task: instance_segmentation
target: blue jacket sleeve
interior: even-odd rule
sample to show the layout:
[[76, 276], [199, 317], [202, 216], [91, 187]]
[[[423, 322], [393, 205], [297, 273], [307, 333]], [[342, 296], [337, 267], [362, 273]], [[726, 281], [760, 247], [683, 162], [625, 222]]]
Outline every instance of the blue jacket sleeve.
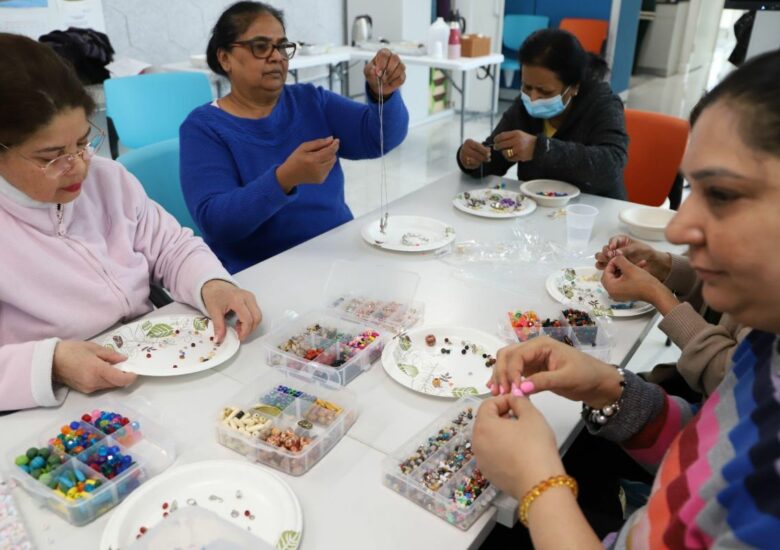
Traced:
[[250, 235], [279, 210], [296, 199], [299, 193], [294, 189], [289, 195], [284, 193], [276, 177], [277, 164], [270, 166], [266, 172], [243, 185], [234, 159], [228, 147], [216, 131], [197, 120], [187, 119], [180, 128], [180, 172], [181, 186], [187, 207], [206, 239], [212, 242], [232, 242], [242, 240]]
[[[318, 87], [327, 122], [335, 137], [340, 140], [339, 156], [351, 160], [380, 157], [379, 122], [379, 104], [373, 100], [367, 90], [368, 103], [361, 103]], [[384, 102], [384, 111], [383, 122], [385, 153], [398, 146], [405, 138], [408, 130], [409, 116], [399, 90], [395, 92]]]

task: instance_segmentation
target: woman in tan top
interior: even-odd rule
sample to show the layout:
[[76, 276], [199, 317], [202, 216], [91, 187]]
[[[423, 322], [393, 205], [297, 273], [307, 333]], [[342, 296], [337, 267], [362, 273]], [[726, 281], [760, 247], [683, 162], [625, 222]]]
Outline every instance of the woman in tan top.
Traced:
[[[750, 329], [736, 322], [727, 314], [723, 314], [717, 324], [710, 323], [705, 317], [708, 307], [701, 297], [701, 284], [686, 257], [658, 251], [646, 244], [618, 234], [596, 255], [596, 267], [604, 271], [602, 283], [613, 299], [620, 300], [641, 300], [653, 304], [664, 317], [658, 326], [682, 351], [676, 369], [692, 389], [708, 397], [723, 378], [729, 365], [734, 349]], [[607, 268], [610, 260], [616, 257], [613, 268]]]

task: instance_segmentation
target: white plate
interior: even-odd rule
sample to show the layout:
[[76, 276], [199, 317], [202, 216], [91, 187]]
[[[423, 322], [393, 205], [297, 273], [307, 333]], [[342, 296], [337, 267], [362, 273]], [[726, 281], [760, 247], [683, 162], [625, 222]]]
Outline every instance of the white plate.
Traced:
[[[580, 190], [576, 186], [562, 181], [547, 179], [528, 180], [520, 185], [520, 191], [537, 201], [541, 206], [550, 207], [560, 207], [565, 205], [572, 199], [580, 195]], [[555, 197], [550, 197], [537, 194], [542, 191], [563, 193], [567, 193], [565, 196]]]
[[388, 224], [385, 235], [380, 232], [380, 221], [376, 220], [365, 225], [362, 230], [362, 237], [369, 243], [382, 249], [405, 252], [425, 252], [439, 249], [455, 240], [455, 229], [443, 222], [432, 218], [416, 216], [397, 216], [389, 215]]
[[665, 240], [665, 228], [677, 212], [668, 209], [643, 206], [639, 206], [622, 210], [619, 215], [619, 219], [627, 225], [631, 233], [638, 238], [648, 240]]
[[[453, 200], [453, 205], [458, 209], [467, 213], [482, 217], [498, 219], [513, 218], [527, 215], [536, 210], [537, 205], [535, 201], [518, 192], [502, 189], [492, 189], [488, 188], [459, 193]], [[507, 206], [501, 207], [495, 205], [499, 198], [514, 201]], [[470, 196], [467, 200], [466, 193]]]
[[[424, 326], [405, 332], [411, 343], [409, 350], [403, 350], [401, 346], [403, 334], [396, 337], [385, 347], [382, 356], [382, 365], [389, 376], [402, 385], [417, 392], [438, 397], [458, 398], [467, 395], [485, 395], [490, 392], [485, 386], [492, 373], [492, 368], [485, 366], [486, 359], [481, 356], [484, 352], [495, 358], [498, 350], [506, 345], [500, 338], [472, 328], [441, 326]], [[437, 338], [434, 346], [426, 345], [425, 338], [431, 334]], [[463, 342], [469, 343], [470, 347], [466, 354], [461, 353], [464, 347]], [[452, 353], [446, 354], [441, 353], [442, 348], [450, 349]], [[478, 345], [476, 354], [471, 347], [474, 343]], [[451, 345], [445, 343], [444, 338], [449, 338]]]
[[114, 350], [128, 356], [127, 360], [117, 365], [121, 370], [147, 376], [175, 376], [195, 373], [210, 369], [226, 361], [236, 353], [240, 343], [233, 327], [228, 327], [225, 338], [220, 345], [213, 344], [213, 324], [210, 319], [201, 315], [173, 315], [144, 319], [125, 325], [95, 339], [96, 343]]
[[594, 314], [605, 314], [617, 317], [633, 317], [655, 310], [652, 305], [642, 301], [628, 302], [617, 302], [611, 299], [600, 281], [602, 273], [594, 267], [586, 266], [574, 268], [565, 268], [551, 274], [546, 281], [546, 289], [553, 298], [561, 303], [592, 310]]
[[[293, 550], [300, 545], [303, 520], [300, 504], [294, 492], [281, 478], [262, 467], [250, 464], [245, 461], [225, 460], [213, 460], [193, 463], [176, 467], [146, 482], [133, 492], [113, 513], [103, 533], [100, 545], [101, 550], [123, 550], [135, 541], [141, 527], [150, 529], [163, 519], [164, 504], [169, 511], [175, 500], [177, 507], [189, 506], [193, 498], [197, 505], [213, 512], [243, 529], [249, 527], [249, 531], [278, 549]], [[245, 516], [246, 509], [253, 515], [254, 520]], [[238, 512], [237, 517], [232, 517], [234, 510]], [[242, 498], [236, 498], [239, 490]], [[215, 496], [222, 500], [211, 498]]]

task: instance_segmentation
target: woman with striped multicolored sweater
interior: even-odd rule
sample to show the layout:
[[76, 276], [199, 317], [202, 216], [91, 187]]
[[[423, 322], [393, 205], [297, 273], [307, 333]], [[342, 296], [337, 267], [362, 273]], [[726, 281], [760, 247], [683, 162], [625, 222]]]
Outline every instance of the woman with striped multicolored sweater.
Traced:
[[[558, 342], [542, 338], [500, 350], [490, 387], [496, 397], [481, 406], [475, 427], [473, 444], [480, 468], [490, 481], [519, 499], [521, 520], [527, 525], [536, 548], [697, 548], [730, 547], [776, 548], [780, 542], [780, 294], [775, 288], [780, 278], [780, 258], [775, 249], [780, 230], [780, 68], [780, 50], [754, 58], [732, 74], [702, 99], [692, 114], [692, 136], [682, 167], [692, 192], [666, 230], [669, 241], [690, 246], [690, 262], [703, 282], [703, 298], [714, 308], [732, 315], [738, 322], [755, 328], [734, 353], [732, 368], [702, 406], [693, 406], [632, 374], [603, 363]], [[553, 435], [542, 414], [523, 396], [547, 390], [583, 403], [583, 417], [590, 431], [618, 443], [641, 464], [657, 474], [648, 504], [634, 513], [620, 531], [601, 542], [590, 528], [576, 503], [576, 481], [565, 474]], [[620, 279], [622, 273], [612, 261], [603, 277]]]

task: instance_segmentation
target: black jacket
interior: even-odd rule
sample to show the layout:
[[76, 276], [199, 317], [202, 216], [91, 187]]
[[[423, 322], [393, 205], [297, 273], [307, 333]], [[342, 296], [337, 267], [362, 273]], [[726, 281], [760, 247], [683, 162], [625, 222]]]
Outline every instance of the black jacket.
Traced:
[[[552, 138], [547, 138], [543, 132], [543, 120], [531, 117], [527, 112], [519, 95], [505, 113], [487, 141], [491, 142], [495, 135], [505, 131], [518, 129], [538, 137], [532, 161], [517, 162], [517, 178], [522, 181], [537, 179], [556, 179], [576, 185], [584, 192], [624, 200], [626, 195], [623, 179], [623, 173], [627, 158], [628, 136], [626, 132], [623, 103], [606, 82], [591, 82], [582, 84], [563, 123]], [[504, 175], [514, 163], [507, 160], [495, 151], [491, 156], [491, 161], [473, 170], [464, 167], [456, 154], [457, 163], [462, 171], [476, 178], [486, 175]]]

